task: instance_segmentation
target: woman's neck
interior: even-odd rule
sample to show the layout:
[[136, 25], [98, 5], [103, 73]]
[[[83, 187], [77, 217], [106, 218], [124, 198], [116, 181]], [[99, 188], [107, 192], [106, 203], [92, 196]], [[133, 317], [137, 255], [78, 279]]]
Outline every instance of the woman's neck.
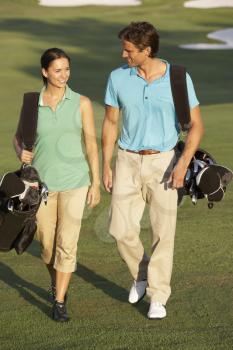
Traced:
[[62, 99], [63, 95], [64, 97], [65, 90], [66, 88], [65, 87], [59, 88], [50, 84], [48, 84], [45, 89], [44, 93], [49, 97], [53, 99], [58, 99], [58, 100]]

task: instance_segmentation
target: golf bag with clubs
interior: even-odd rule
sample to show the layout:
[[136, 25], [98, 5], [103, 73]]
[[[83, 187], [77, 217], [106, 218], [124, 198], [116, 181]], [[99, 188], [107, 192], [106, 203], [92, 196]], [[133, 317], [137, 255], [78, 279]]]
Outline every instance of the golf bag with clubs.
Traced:
[[[196, 152], [190, 163], [184, 179], [184, 187], [178, 190], [178, 204], [180, 204], [184, 195], [189, 195], [194, 205], [196, 204], [198, 199], [206, 198], [208, 203], [208, 208], [212, 210], [214, 202], [218, 202], [222, 200], [224, 196], [226, 191], [226, 187], [231, 181], [233, 177], [233, 173], [230, 169], [224, 166], [219, 165], [215, 160], [209, 153], [204, 150], [199, 148]], [[176, 151], [179, 158], [179, 153], [181, 154], [184, 148], [184, 142], [179, 141], [176, 147]]]
[[[184, 195], [190, 195], [193, 204], [196, 204], [198, 199], [206, 198], [210, 209], [212, 208], [214, 202], [218, 202], [222, 200], [226, 191], [226, 187], [231, 181], [233, 177], [232, 170], [224, 166], [218, 164], [211, 154], [204, 150], [199, 148], [196, 152], [189, 165], [184, 182], [184, 187], [178, 190], [178, 205], [180, 204]], [[180, 127], [182, 131], [188, 131], [190, 123], [190, 113], [186, 80], [186, 72], [185, 68], [181, 66], [171, 65], [170, 74], [171, 87], [175, 109], [179, 121]], [[183, 141], [179, 141], [175, 149], [177, 160], [183, 152], [185, 145]]]
[[[20, 169], [14, 172], [9, 172], [3, 175], [0, 181], [0, 251], [6, 252], [14, 248], [18, 254], [22, 254], [33, 240], [36, 229], [36, 214], [40, 206], [41, 200], [47, 201], [48, 190], [45, 184], [41, 182], [38, 172], [33, 166], [24, 164]], [[23, 105], [16, 135], [21, 139], [24, 149], [31, 150], [33, 149], [36, 133], [38, 109], [38, 93], [26, 93], [24, 97]]]

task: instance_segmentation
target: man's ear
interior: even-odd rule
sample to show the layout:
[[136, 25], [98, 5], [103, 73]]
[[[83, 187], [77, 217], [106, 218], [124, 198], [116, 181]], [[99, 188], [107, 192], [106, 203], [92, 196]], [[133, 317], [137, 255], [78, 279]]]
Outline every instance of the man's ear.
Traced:
[[149, 57], [150, 57], [151, 51], [151, 47], [149, 46], [145, 48], [146, 55]]

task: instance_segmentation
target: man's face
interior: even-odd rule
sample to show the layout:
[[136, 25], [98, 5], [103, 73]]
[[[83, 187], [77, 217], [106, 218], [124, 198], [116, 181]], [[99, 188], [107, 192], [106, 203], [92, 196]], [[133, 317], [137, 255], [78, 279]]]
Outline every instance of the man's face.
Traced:
[[149, 48], [146, 48], [143, 50], [138, 49], [134, 44], [128, 41], [124, 40], [122, 43], [122, 57], [126, 59], [129, 67], [133, 67], [140, 66], [148, 59], [149, 53]]

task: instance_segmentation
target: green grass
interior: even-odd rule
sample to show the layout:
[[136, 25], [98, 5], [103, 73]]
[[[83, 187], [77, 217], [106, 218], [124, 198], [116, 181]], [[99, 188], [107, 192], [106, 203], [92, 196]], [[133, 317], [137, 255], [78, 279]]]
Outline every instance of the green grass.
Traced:
[[[199, 201], [195, 208], [188, 197], [179, 210], [172, 282], [172, 294], [167, 307], [168, 317], [160, 322], [149, 321], [146, 316], [149, 303], [147, 298], [134, 308], [126, 302], [131, 281], [127, 269], [119, 257], [114, 243], [107, 233], [107, 219], [110, 196], [102, 192], [102, 203], [94, 210], [85, 212], [78, 250], [78, 270], [73, 276], [69, 293], [68, 306], [72, 320], [68, 325], [55, 324], [50, 318], [51, 306], [47, 298], [48, 277], [39, 255], [39, 245], [36, 240], [28, 251], [19, 257], [13, 252], [0, 254], [0, 350], [17, 350], [112, 349], [116, 350], [137, 349], [196, 350], [232, 350], [233, 334], [232, 318], [233, 312], [232, 296], [233, 280], [233, 268], [232, 235], [233, 229], [232, 214], [233, 186], [228, 189], [225, 199], [210, 211], [207, 207], [205, 200]], [[232, 69], [233, 51], [191, 51], [178, 49], [178, 45], [193, 42], [210, 42], [206, 37], [207, 32], [233, 26], [233, 9], [220, 9], [202, 10], [182, 8], [183, 1], [144, 0], [141, 7], [118, 8], [96, 7], [66, 8], [45, 8], [37, 6], [37, 0], [1, 0], [0, 6], [1, 74], [0, 119], [0, 173], [16, 169], [19, 165], [11, 146], [11, 140], [15, 130], [23, 93], [40, 89], [41, 85], [39, 66], [39, 57], [46, 48], [53, 46], [62, 47], [70, 53], [73, 62], [71, 87], [92, 98], [94, 105], [99, 141], [103, 111], [103, 97], [107, 76], [111, 70], [121, 64], [120, 47], [116, 33], [131, 20], [150, 20], [161, 32], [161, 56], [172, 62], [184, 64], [192, 75], [202, 107], [202, 113], [206, 128], [206, 133], [202, 143], [215, 157], [219, 163], [233, 168], [232, 147], [232, 110], [233, 106], [232, 93]], [[147, 212], [142, 222], [142, 239], [149, 252], [150, 232]]]

